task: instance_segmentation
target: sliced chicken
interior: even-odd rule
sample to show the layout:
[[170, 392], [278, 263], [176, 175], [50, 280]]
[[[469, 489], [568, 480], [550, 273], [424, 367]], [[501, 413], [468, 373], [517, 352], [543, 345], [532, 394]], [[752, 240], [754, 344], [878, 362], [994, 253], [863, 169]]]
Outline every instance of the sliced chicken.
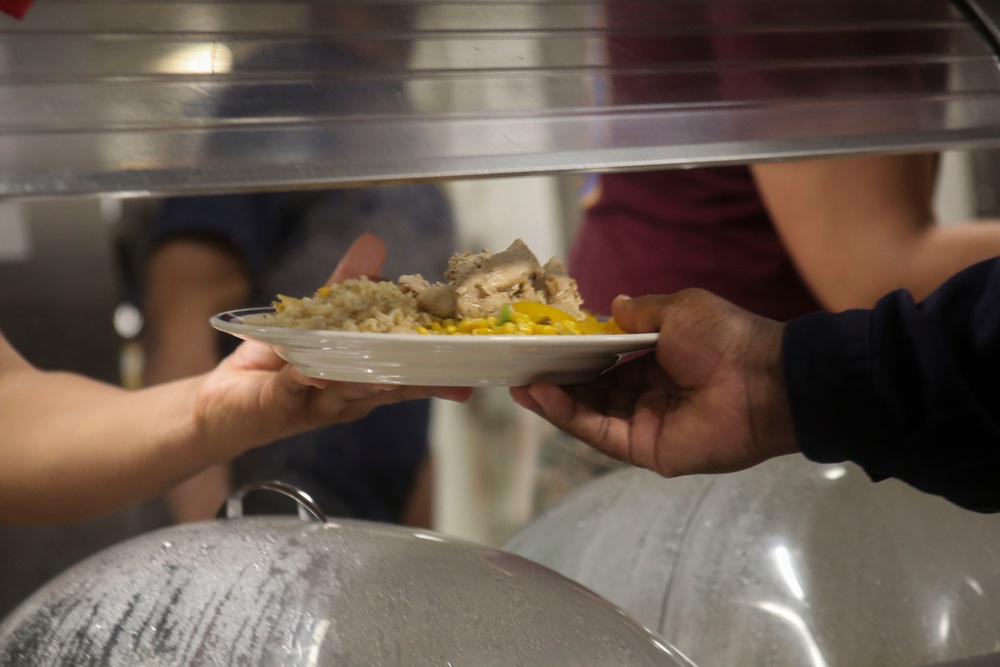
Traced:
[[543, 266], [544, 288], [548, 304], [560, 308], [578, 320], [583, 318], [584, 314], [581, 309], [583, 301], [578, 289], [576, 281], [569, 276], [563, 261], [557, 258], [552, 258]]
[[403, 291], [415, 296], [419, 308], [439, 318], [475, 318], [496, 315], [503, 305], [520, 301], [530, 301], [544, 303], [558, 307], [578, 319], [582, 318], [582, 301], [574, 280], [568, 276], [565, 266], [561, 260], [553, 258], [543, 268], [535, 256], [519, 238], [507, 250], [495, 254], [488, 252], [454, 254], [444, 277], [450, 282], [430, 284], [420, 276], [401, 276], [398, 282]]

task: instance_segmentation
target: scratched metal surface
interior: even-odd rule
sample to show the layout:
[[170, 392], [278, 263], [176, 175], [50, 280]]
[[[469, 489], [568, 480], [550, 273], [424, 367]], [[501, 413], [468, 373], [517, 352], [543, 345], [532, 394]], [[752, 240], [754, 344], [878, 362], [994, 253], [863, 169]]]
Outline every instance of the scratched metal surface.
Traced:
[[476, 665], [481, 667], [644, 666], [681, 667], [687, 664], [663, 643], [603, 599], [550, 570], [509, 553], [421, 531], [360, 522], [311, 523], [288, 517], [258, 517], [210, 521], [167, 528], [121, 543], [72, 568], [36, 593], [0, 625], [0, 665], [22, 667], [62, 665], [141, 666], [295, 666], [332, 665], [339, 667]]

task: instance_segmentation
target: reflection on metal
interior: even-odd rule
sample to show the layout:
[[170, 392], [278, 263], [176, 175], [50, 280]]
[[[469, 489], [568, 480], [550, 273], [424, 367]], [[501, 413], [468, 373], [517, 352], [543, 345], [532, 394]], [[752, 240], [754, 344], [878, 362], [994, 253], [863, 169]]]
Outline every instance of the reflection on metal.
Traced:
[[787, 606], [764, 600], [753, 604], [757, 608], [771, 614], [785, 622], [794, 632], [801, 642], [804, 648], [803, 654], [807, 656], [810, 667], [828, 667], [828, 664], [824, 658], [813, 636], [803, 618], [793, 609]]
[[23, 21], [0, 18], [0, 196], [44, 196], [98, 192], [134, 194], [235, 190], [727, 163], [817, 155], [984, 146], [1000, 143], [1000, 76], [992, 50], [973, 20], [946, 0], [524, 0], [520, 2], [375, 0], [297, 2], [280, 0], [47, 0], [36, 4]]
[[771, 549], [776, 568], [780, 576], [786, 583], [790, 591], [795, 598], [799, 600], [805, 600], [805, 594], [795, 570], [788, 547], [784, 545], [780, 545]]
[[956, 0], [956, 5], [977, 21], [995, 46], [1000, 45], [1000, 2], [996, 0]]
[[971, 577], [966, 576], [965, 579], [966, 582], [969, 586], [977, 595], [981, 597], [985, 595], [984, 589], [980, 583], [975, 579]]
[[224, 45], [205, 43], [182, 47], [166, 55], [157, 61], [154, 66], [155, 71], [165, 74], [216, 74], [230, 72], [232, 68], [233, 56], [232, 52]]
[[951, 619], [953, 612], [949, 603], [945, 600], [942, 605], [943, 609], [939, 612], [937, 632], [939, 641], [941, 645], [947, 645], [949, 638], [951, 627]]
[[290, 498], [295, 501], [298, 515], [301, 520], [306, 521], [312, 520], [321, 523], [327, 523], [327, 517], [321, 508], [308, 493], [292, 485], [276, 480], [265, 480], [246, 484], [228, 497], [225, 506], [225, 515], [229, 520], [244, 517], [244, 510], [243, 501], [248, 494], [263, 491], [273, 492]]

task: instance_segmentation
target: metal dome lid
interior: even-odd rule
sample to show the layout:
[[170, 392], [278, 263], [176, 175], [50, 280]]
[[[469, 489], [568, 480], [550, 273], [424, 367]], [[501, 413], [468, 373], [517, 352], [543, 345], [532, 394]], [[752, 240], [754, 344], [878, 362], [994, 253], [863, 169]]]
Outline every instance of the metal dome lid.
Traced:
[[230, 518], [161, 529], [116, 545], [78, 564], [39, 590], [0, 624], [0, 665], [23, 667], [47, 665], [210, 666], [429, 666], [647, 666], [679, 667], [690, 663], [607, 601], [553, 571], [509, 553], [420, 530], [356, 521], [305, 521], [292, 517], [239, 517], [239, 501], [231, 506]]
[[581, 487], [512, 537], [505, 548], [557, 570], [617, 604], [639, 622], [663, 635], [696, 664], [786, 667], [978, 665], [996, 665], [1000, 652], [1000, 516], [973, 513], [892, 479], [875, 483], [853, 464], [819, 465], [798, 456], [780, 458], [737, 474], [666, 479], [645, 470], [624, 469]]

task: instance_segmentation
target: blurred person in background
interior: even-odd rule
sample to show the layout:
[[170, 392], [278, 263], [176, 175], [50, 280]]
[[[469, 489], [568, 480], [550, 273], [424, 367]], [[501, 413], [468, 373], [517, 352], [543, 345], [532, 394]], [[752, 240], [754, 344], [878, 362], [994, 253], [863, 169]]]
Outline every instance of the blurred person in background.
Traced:
[[[330, 257], [339, 257], [359, 233], [376, 232], [389, 247], [384, 277], [416, 273], [440, 279], [457, 242], [449, 205], [440, 187], [430, 183], [360, 188], [319, 189], [173, 198], [166, 200], [142, 242], [145, 248], [142, 307], [145, 319], [146, 383], [155, 384], [205, 371], [227, 352], [234, 340], [209, 329], [207, 319], [220, 311], [269, 304], [278, 295], [309, 296], [322, 284]], [[331, 515], [429, 527], [431, 516], [431, 468], [428, 445], [430, 401], [418, 401], [381, 408], [362, 420], [296, 436], [241, 456], [229, 466], [212, 469], [178, 487], [167, 499], [178, 522], [213, 517], [232, 488], [254, 480], [276, 478], [303, 488]], [[293, 77], [226, 90], [203, 111], [208, 117], [225, 119], [283, 116], [328, 118], [362, 109], [384, 108], [386, 113], [398, 113], [407, 105], [402, 83], [379, 74], [405, 68], [409, 54], [409, 41], [392, 39], [352, 40], [357, 33], [375, 30], [391, 34], [413, 22], [413, 8], [399, 6], [317, 5], [308, 9], [310, 35], [299, 41], [271, 45], [233, 65], [234, 71], [295, 72], [307, 63], [310, 72], [357, 70], [356, 77], [305, 82]], [[355, 150], [359, 147], [331, 146], [317, 140], [317, 146], [275, 145], [266, 148], [305, 155], [314, 150]], [[224, 133], [208, 141], [226, 141]]]
[[[279, 294], [305, 297], [323, 284], [323, 265], [329, 257], [340, 255], [355, 237], [365, 232], [377, 232], [388, 244], [387, 277], [416, 272], [431, 276], [446, 266], [455, 243], [448, 205], [435, 186], [408, 185], [376, 188], [186, 197], [166, 200], [148, 232], [149, 254], [145, 269], [143, 308], [146, 383], [157, 384], [205, 371], [238, 341], [207, 326], [207, 320], [217, 312], [267, 304]], [[168, 494], [171, 511], [178, 522], [214, 517], [233, 485], [274, 477], [307, 491], [330, 515], [423, 525], [429, 522], [430, 486], [428, 452], [430, 401], [413, 401], [376, 410], [361, 420], [295, 436], [245, 454], [228, 466], [211, 469]]]
[[[568, 258], [589, 309], [607, 315], [613, 298], [620, 294], [667, 294], [690, 287], [705, 288], [756, 314], [782, 320], [816, 310], [868, 307], [887, 292], [904, 286], [921, 299], [960, 269], [1000, 252], [1000, 224], [938, 226], [933, 208], [938, 157], [930, 154], [828, 158], [699, 168], [601, 174], [588, 178], [583, 198], [583, 215]], [[608, 36], [605, 56], [619, 75], [611, 79], [611, 94], [623, 105], [647, 100], [663, 86], [662, 95], [687, 99], [689, 89], [710, 100], [816, 99], [879, 85], [914, 95], [939, 90], [948, 75], [947, 65], [900, 69], [892, 82], [858, 80], [867, 73], [849, 68], [824, 67], [821, 77], [800, 75], [795, 68], [766, 65], [786, 62], [792, 49], [805, 47], [742, 28], [767, 25], [772, 7], [739, 4], [682, 9], [703, 13], [698, 20], [719, 29], [699, 38], [646, 36], [621, 31]], [[810, 35], [809, 54], [849, 54], [860, 60], [889, 52], [937, 53], [936, 34], [898, 30], [889, 32]], [[629, 26], [672, 21], [680, 8], [668, 3], [657, 7], [614, 2], [605, 8], [612, 26]], [[679, 67], [668, 79], [630, 75], [637, 67], [719, 63], [708, 76]], [[877, 19], [879, 9], [860, 6], [839, 10], [863, 23]]]

